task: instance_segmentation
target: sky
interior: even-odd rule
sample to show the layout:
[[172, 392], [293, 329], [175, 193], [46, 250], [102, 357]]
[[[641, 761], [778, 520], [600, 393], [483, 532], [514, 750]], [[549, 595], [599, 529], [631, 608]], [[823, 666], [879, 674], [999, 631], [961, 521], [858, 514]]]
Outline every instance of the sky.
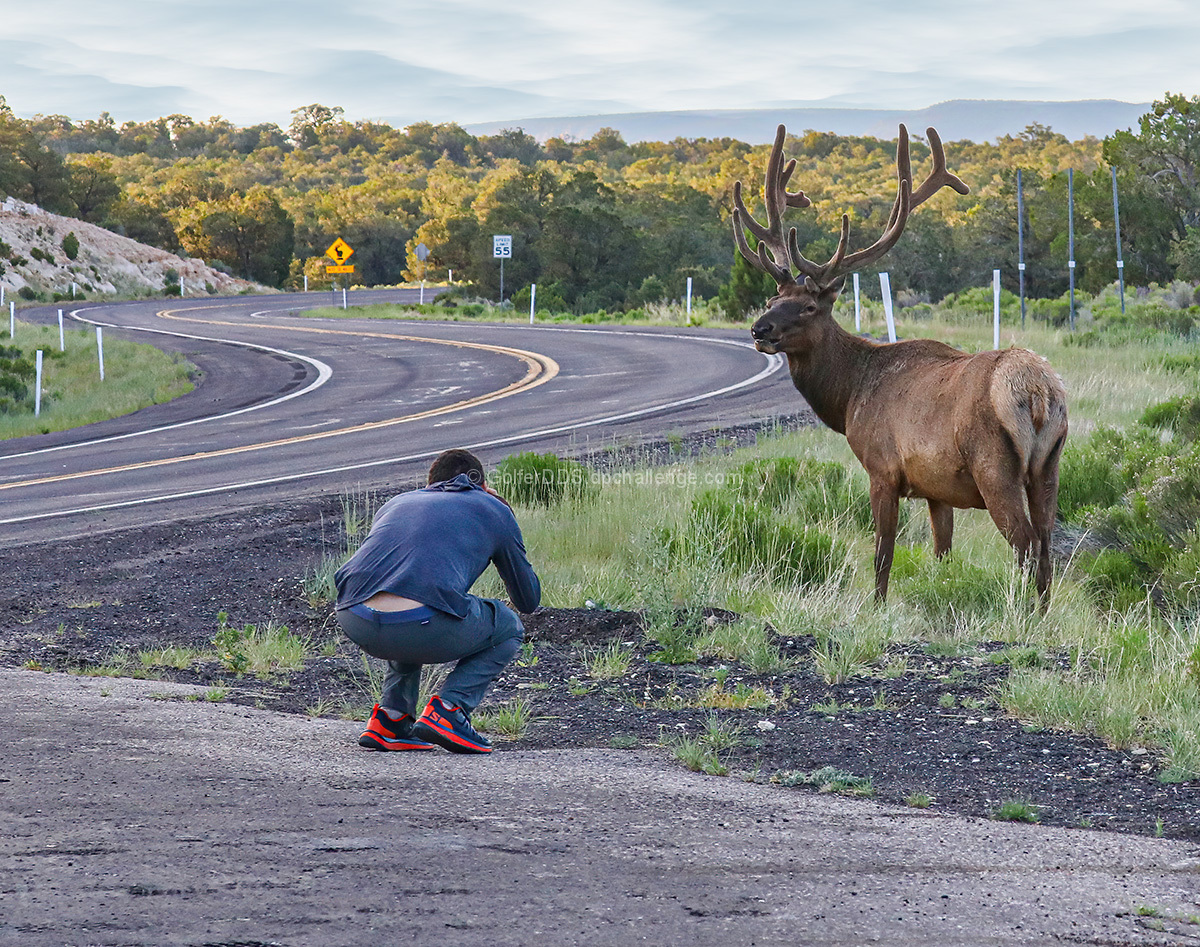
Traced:
[[823, 0], [590, 0], [424, 0], [0, 0], [0, 91], [18, 117], [61, 113], [79, 121], [107, 111], [120, 123], [182, 113], [200, 120], [219, 115], [241, 126], [271, 121], [287, 128], [292, 110], [314, 102], [344, 108], [346, 119], [383, 121], [399, 127], [418, 121], [473, 123], [548, 117], [668, 110], [812, 107], [918, 109], [951, 99], [1152, 101], [1167, 92], [1200, 95], [1200, 4], [1192, 0]]

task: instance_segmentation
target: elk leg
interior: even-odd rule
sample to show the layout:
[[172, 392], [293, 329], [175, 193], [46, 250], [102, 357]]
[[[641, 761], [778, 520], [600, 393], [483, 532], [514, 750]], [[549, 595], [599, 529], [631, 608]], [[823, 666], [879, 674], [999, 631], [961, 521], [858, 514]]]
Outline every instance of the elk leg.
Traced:
[[898, 519], [899, 494], [895, 487], [888, 483], [880, 483], [873, 480], [870, 487], [870, 497], [872, 512], [876, 530], [874, 563], [876, 583], [876, 597], [879, 602], [886, 600], [889, 579], [894, 553], [894, 548]]
[[976, 483], [990, 516], [999, 530], [1014, 550], [1019, 564], [1024, 568], [1031, 549], [1035, 546], [1036, 540], [1034, 529], [1026, 515], [1024, 491], [1020, 488], [1016, 476], [1006, 480], [1002, 485], [981, 482], [977, 475]]
[[951, 551], [953, 535], [953, 508], [948, 504], [930, 499], [928, 503], [930, 519], [934, 542], [934, 551], [935, 557], [940, 559]]
[[1040, 598], [1045, 606], [1052, 572], [1050, 554], [1050, 540], [1057, 513], [1058, 473], [1057, 457], [1040, 475], [1033, 477], [1027, 487], [1028, 504], [1037, 546], [1036, 586]]

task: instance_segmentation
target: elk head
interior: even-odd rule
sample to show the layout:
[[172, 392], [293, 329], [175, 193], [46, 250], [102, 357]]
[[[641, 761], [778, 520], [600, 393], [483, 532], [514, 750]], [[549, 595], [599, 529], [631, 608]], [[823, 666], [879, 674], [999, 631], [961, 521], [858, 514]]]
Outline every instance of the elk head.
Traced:
[[[894, 246], [902, 234], [910, 212], [945, 185], [964, 195], [969, 192], [968, 186], [946, 168], [944, 149], [934, 128], [927, 129], [934, 168], [920, 187], [913, 191], [907, 128], [900, 124], [896, 159], [898, 183], [896, 198], [884, 234], [869, 247], [848, 253], [850, 218], [843, 214], [839, 243], [832, 257], [822, 265], [806, 259], [799, 250], [795, 227], [789, 230], [785, 239], [782, 220], [786, 207], [806, 208], [811, 202], [803, 191], [788, 192], [787, 186], [796, 165], [795, 158], [783, 164], [784, 125], [779, 125], [765, 175], [764, 192], [767, 226], [760, 224], [748, 212], [743, 201], [741, 181], [735, 182], [733, 224], [736, 245], [746, 260], [776, 281], [778, 294], [769, 301], [768, 310], [755, 323], [750, 332], [760, 352], [796, 354], [812, 350], [817, 337], [832, 323], [832, 309], [848, 272], [879, 260]], [[757, 251], [751, 250], [744, 232], [748, 229], [758, 241]]]

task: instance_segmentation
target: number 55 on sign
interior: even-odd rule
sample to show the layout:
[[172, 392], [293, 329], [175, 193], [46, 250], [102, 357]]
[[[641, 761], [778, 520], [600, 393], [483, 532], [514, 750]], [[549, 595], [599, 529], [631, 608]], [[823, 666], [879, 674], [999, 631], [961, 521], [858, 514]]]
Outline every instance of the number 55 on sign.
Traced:
[[512, 258], [512, 235], [494, 235], [493, 240], [493, 256], [496, 258]]

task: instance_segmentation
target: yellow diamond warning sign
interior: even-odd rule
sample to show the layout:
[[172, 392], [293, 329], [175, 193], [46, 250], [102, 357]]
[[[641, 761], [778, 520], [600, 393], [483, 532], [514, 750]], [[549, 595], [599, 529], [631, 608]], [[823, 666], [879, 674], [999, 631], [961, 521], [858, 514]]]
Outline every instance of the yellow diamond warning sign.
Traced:
[[355, 251], [340, 237], [326, 250], [326, 255], [339, 264], [344, 264]]

